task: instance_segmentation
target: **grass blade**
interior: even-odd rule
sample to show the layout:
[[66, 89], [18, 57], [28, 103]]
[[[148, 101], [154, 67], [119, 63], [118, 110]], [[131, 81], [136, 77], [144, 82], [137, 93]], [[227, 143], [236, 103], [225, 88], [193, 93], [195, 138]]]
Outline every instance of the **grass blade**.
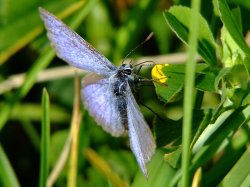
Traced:
[[41, 150], [40, 165], [40, 169], [39, 186], [42, 187], [46, 186], [46, 182], [48, 177], [49, 169], [49, 151], [50, 133], [50, 110], [49, 97], [47, 92], [45, 88], [43, 91], [42, 100], [42, 110], [43, 108], [42, 117], [42, 122], [41, 141]]
[[0, 185], [2, 185], [6, 187], [20, 187], [20, 185], [12, 167], [1, 145], [0, 143], [0, 145], [0, 177]]
[[230, 187], [237, 186], [241, 186], [245, 179], [248, 178], [249, 178], [250, 168], [250, 164], [249, 160], [250, 154], [250, 147], [248, 146], [245, 152], [234, 166], [231, 170], [222, 181], [219, 186], [225, 186]]
[[81, 120], [80, 105], [80, 95], [79, 78], [76, 74], [75, 81], [75, 90], [74, 101], [73, 116], [71, 124], [71, 128], [72, 128], [70, 133], [72, 134], [72, 139], [70, 157], [69, 163], [68, 178], [68, 182], [67, 186], [70, 187], [75, 187], [77, 183], [76, 184], [77, 179], [78, 161], [78, 154], [79, 134], [79, 129]]
[[128, 187], [129, 185], [118, 176], [112, 169], [106, 161], [102, 158], [93, 150], [89, 148], [87, 148], [84, 152], [84, 154], [87, 160], [99, 171], [109, 180], [112, 185], [110, 186], [123, 187]]
[[191, 138], [192, 122], [194, 99], [194, 93], [193, 95], [194, 90], [195, 68], [195, 58], [197, 49], [198, 39], [199, 20], [198, 20], [200, 5], [200, 0], [193, 0], [192, 3], [192, 7], [194, 10], [191, 14], [190, 30], [189, 41], [189, 56], [188, 61], [186, 67], [185, 75], [184, 100], [184, 115], [183, 122], [182, 143], [183, 147], [182, 158], [182, 177], [181, 186], [186, 187], [186, 186], [190, 186], [189, 182], [190, 182], [189, 170], [190, 158], [190, 146]]

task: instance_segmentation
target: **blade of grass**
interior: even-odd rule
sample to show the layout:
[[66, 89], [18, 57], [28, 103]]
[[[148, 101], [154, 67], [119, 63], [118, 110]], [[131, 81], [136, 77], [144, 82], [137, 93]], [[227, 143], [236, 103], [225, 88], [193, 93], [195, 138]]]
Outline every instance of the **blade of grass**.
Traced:
[[42, 113], [41, 126], [42, 124], [41, 131], [41, 150], [40, 165], [40, 169], [39, 186], [42, 187], [46, 186], [46, 182], [48, 177], [49, 169], [49, 151], [50, 133], [50, 111], [49, 96], [46, 90], [46, 89], [43, 90], [42, 99]]
[[0, 143], [0, 145], [0, 177], [0, 185], [2, 184], [3, 186], [10, 187], [20, 187], [19, 181], [18, 180], [10, 163], [7, 156], [6, 155], [1, 145]]
[[84, 154], [87, 160], [99, 171], [109, 180], [112, 185], [112, 186], [121, 187], [128, 187], [129, 185], [118, 176], [110, 167], [107, 162], [103, 159], [93, 150], [89, 148], [88, 147], [85, 151], [84, 149]]
[[192, 165], [190, 169], [191, 173], [193, 171], [197, 168], [205, 163], [214, 156], [217, 151], [221, 148], [221, 146], [226, 139], [236, 132], [238, 128], [247, 123], [250, 119], [250, 106], [248, 105], [245, 107], [241, 107], [236, 110], [226, 119], [218, 130], [213, 133], [205, 143], [206, 143], [194, 156], [192, 160]]
[[238, 161], [231, 170], [222, 181], [219, 186], [226, 186], [228, 187], [241, 186], [244, 181], [248, 176], [250, 172], [250, 164], [249, 160], [250, 156], [250, 146], [248, 146], [246, 150], [239, 160]]
[[246, 42], [240, 29], [239, 28], [237, 23], [231, 12], [226, 0], [217, 0], [216, 3], [218, 3], [219, 13], [221, 19], [223, 23], [227, 29], [231, 36], [234, 40], [240, 47], [245, 53], [245, 54], [249, 54], [250, 50], [246, 43]]
[[79, 136], [79, 130], [81, 118], [80, 107], [80, 95], [79, 78], [77, 74], [75, 77], [75, 90], [74, 101], [73, 116], [71, 124], [71, 128], [72, 140], [69, 164], [67, 187], [75, 187], [77, 183], [76, 184], [77, 179], [78, 161], [78, 148], [79, 140], [78, 142]]
[[[195, 153], [192, 159], [192, 164], [189, 169], [189, 172], [192, 173], [198, 168], [211, 159], [218, 151], [225, 140], [226, 139], [236, 132], [238, 128], [247, 123], [250, 119], [250, 105], [246, 105], [248, 106], [238, 108], [232, 112], [229, 113], [229, 117], [226, 113], [226, 116], [222, 116], [222, 119], [218, 119], [218, 123], [214, 124], [215, 126], [222, 122], [223, 124], [220, 125], [219, 129], [218, 129], [211, 134], [210, 134], [208, 139], [204, 141], [203, 146], [199, 149], [197, 153]], [[171, 186], [176, 186], [179, 179], [181, 178], [182, 172], [180, 169], [171, 181]]]
[[148, 164], [149, 177], [147, 180], [141, 171], [138, 171], [137, 174], [134, 179], [132, 185], [131, 183], [131, 187], [155, 187], [164, 187], [169, 186], [171, 180], [170, 180], [175, 174], [175, 169], [174, 169], [163, 159], [164, 155], [164, 153], [162, 150], [158, 149], [154, 155], [152, 159]]
[[197, 50], [198, 39], [199, 19], [198, 21], [200, 6], [200, 0], [193, 0], [191, 6], [192, 7], [194, 11], [192, 11], [191, 16], [190, 28], [189, 43], [189, 54], [188, 61], [186, 66], [185, 75], [184, 100], [184, 113], [183, 124], [182, 143], [183, 147], [182, 158], [182, 175], [181, 186], [186, 187], [186, 186], [190, 186], [189, 166], [190, 162], [190, 144], [191, 140], [192, 120], [193, 113], [194, 97], [194, 93], [193, 95], [194, 90], [195, 68], [195, 58]]
[[197, 169], [194, 175], [194, 177], [192, 183], [192, 187], [197, 187], [201, 186], [202, 172], [202, 171], [201, 167]]
[[[211, 160], [219, 159], [218, 160], [213, 166], [208, 172], [207, 169], [203, 176], [203, 179], [207, 179], [202, 181], [202, 186], [212, 186], [215, 184], [214, 181], [219, 181], [221, 182], [223, 178], [229, 174], [231, 169], [235, 167], [236, 164], [242, 156], [244, 152], [249, 140], [247, 132], [243, 130], [244, 126], [248, 126], [244, 124], [243, 128], [238, 129], [236, 133], [231, 137], [233, 138], [227, 138], [222, 144], [219, 148], [218, 150]], [[235, 181], [241, 181], [240, 177], [236, 177], [234, 176], [235, 183], [238, 183]]]

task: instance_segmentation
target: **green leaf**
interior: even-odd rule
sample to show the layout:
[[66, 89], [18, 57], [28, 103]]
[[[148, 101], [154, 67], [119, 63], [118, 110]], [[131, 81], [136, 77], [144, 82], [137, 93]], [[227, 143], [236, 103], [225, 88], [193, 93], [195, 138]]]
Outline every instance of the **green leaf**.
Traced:
[[179, 92], [183, 90], [184, 82], [184, 70], [185, 66], [183, 65], [173, 65], [175, 64], [163, 67], [162, 72], [167, 78], [167, 82], [166, 83], [167, 85], [162, 84], [154, 83], [157, 95], [158, 95], [159, 99], [166, 102], [170, 102], [176, 97]]
[[216, 75], [212, 73], [208, 73], [206, 74], [202, 74], [198, 75], [197, 79], [196, 80], [196, 88], [203, 91], [213, 92], [217, 91], [216, 90], [214, 86], [214, 84], [216, 76]]
[[250, 118], [250, 106], [245, 106], [247, 107], [241, 107], [234, 111], [232, 110], [226, 112], [221, 115], [214, 124], [210, 124], [197, 141], [193, 148], [193, 153], [195, 153], [195, 155], [193, 159], [193, 164], [192, 168], [195, 169], [203, 164], [209, 160], [218, 150], [224, 140], [237, 131], [237, 129], [248, 122]]
[[43, 110], [42, 114], [41, 133], [41, 152], [40, 165], [40, 169], [39, 186], [42, 187], [46, 186], [49, 170], [49, 160], [50, 134], [50, 110], [49, 97], [47, 92], [45, 88], [43, 91], [42, 100], [42, 106]]
[[248, 82], [249, 76], [248, 72], [246, 68], [243, 64], [237, 64], [232, 67], [229, 75], [225, 77], [228, 83], [229, 81], [233, 88], [241, 88], [245, 90], [246, 90], [248, 86]]
[[[203, 132], [193, 147], [192, 152], [193, 153], [192, 164], [190, 167], [190, 172], [194, 172], [198, 168], [209, 161], [218, 151], [219, 149], [223, 149], [223, 142], [233, 135], [238, 129], [240, 127], [248, 122], [250, 118], [250, 107], [249, 105], [245, 107], [241, 107], [236, 110], [230, 110], [223, 113], [217, 120], [214, 124], [210, 124]], [[181, 175], [180, 176], [181, 171], [179, 169], [178, 173], [172, 182], [173, 185], [176, 184]]]
[[10, 162], [9, 162], [8, 158], [5, 153], [2, 146], [1, 147], [1, 143], [0, 146], [0, 179], [0, 185], [3, 185], [5, 187], [20, 187], [20, 185], [12, 167]]
[[249, 104], [250, 104], [250, 93], [246, 95], [242, 102], [242, 104], [243, 106]]
[[223, 68], [217, 76], [215, 80], [215, 84], [217, 88], [219, 84], [220, 81], [224, 89], [222, 89], [222, 93], [225, 97], [230, 99], [236, 107], [237, 106], [242, 105], [242, 102], [247, 93], [246, 94], [248, 87], [248, 72], [244, 64], [236, 64], [231, 67], [227, 68]]
[[236, 19], [231, 12], [228, 5], [225, 0], [217, 0], [220, 17], [224, 25], [229, 33], [233, 39], [236, 44], [240, 47], [245, 54], [249, 54], [250, 52], [250, 50], [246, 43], [244, 38], [238, 25]]
[[[223, 51], [222, 62], [223, 62], [225, 67], [230, 67], [236, 64], [243, 63], [243, 59], [244, 59], [246, 55], [242, 49], [238, 45], [234, 40], [231, 35], [228, 31], [226, 27], [224, 26], [221, 30], [221, 40], [223, 48], [222, 47]], [[237, 27], [241, 30], [240, 28], [242, 27], [241, 22], [241, 18], [240, 9], [238, 8], [232, 10], [232, 15], [237, 21]]]
[[180, 162], [182, 150], [181, 147], [177, 149], [176, 150], [169, 153], [167, 153], [164, 155], [164, 159], [171, 167], [176, 168], [180, 166]]
[[231, 4], [232, 3], [238, 6], [239, 5], [240, 5], [248, 9], [250, 9], [250, 1], [242, 0], [227, 0], [227, 2]]
[[224, 77], [230, 73], [230, 68], [222, 68], [219, 72], [215, 79], [215, 80], [214, 84], [216, 89], [220, 88], [219, 87], [219, 84], [220, 82], [223, 78]]
[[182, 130], [181, 128], [182, 124], [182, 120], [175, 121], [170, 119], [164, 119], [164, 121], [161, 119], [157, 118], [154, 122], [154, 130], [156, 138], [157, 146], [158, 147], [166, 146], [167, 145], [176, 146], [180, 145], [181, 139], [181, 134]]
[[[184, 84], [184, 79], [185, 65], [183, 64], [170, 64], [172, 65], [164, 66], [162, 69], [163, 76], [167, 77], [167, 80], [165, 84], [159, 84], [156, 80], [154, 84], [155, 86], [156, 92], [160, 100], [164, 101], [165, 102], [170, 102], [177, 98], [178, 98], [178, 94], [183, 90]], [[196, 67], [196, 88], [205, 91], [215, 91], [214, 83], [215, 81], [217, 70], [213, 70], [209, 69], [207, 71], [208, 65], [204, 64], [197, 64]]]
[[[198, 123], [198, 128], [194, 135], [193, 139], [192, 140], [191, 146], [192, 148], [196, 141], [197, 141], [204, 130], [208, 125], [212, 117], [212, 110], [208, 110], [207, 112], [204, 112], [204, 115], [202, 120], [200, 122], [198, 119], [197, 123], [201, 122], [200, 123], [199, 125]], [[196, 120], [196, 117], [195, 118]]]
[[157, 150], [152, 159], [149, 163], [148, 166], [149, 173], [149, 177], [147, 180], [140, 171], [137, 174], [131, 186], [134, 187], [150, 187], [154, 186], [161, 187], [169, 186], [170, 184], [171, 179], [174, 175], [175, 174], [175, 170], [162, 159], [163, 157], [163, 153], [161, 150]]
[[[245, 152], [231, 170], [220, 183], [219, 186], [225, 186], [229, 187], [242, 186], [246, 181], [250, 181], [249, 179], [250, 171], [250, 164], [249, 160], [250, 156], [250, 147], [248, 146]], [[249, 183], [245, 185], [248, 186], [249, 184]]]
[[[176, 120], [166, 119], [162, 119], [156, 118], [154, 121], [154, 130], [156, 138], [157, 146], [157, 147], [161, 147], [164, 146], [168, 148], [178, 147], [181, 143], [182, 127], [182, 119], [175, 121]], [[193, 122], [192, 131], [195, 132], [200, 124], [204, 116], [204, 112], [201, 110], [194, 110], [195, 116], [193, 119]]]
[[[228, 175], [230, 171], [242, 156], [246, 148], [246, 144], [248, 143], [248, 136], [246, 132], [243, 128], [242, 128], [237, 131], [237, 134], [236, 134], [229, 139], [225, 141], [221, 147], [224, 149], [220, 149], [213, 158], [217, 158], [218, 160], [213, 163], [211, 167], [202, 174], [202, 178], [203, 178], [201, 186], [217, 186], [219, 181], [222, 181], [223, 178]], [[209, 165], [209, 163], [205, 165], [205, 167]]]
[[[190, 32], [189, 24], [190, 22], [191, 9], [187, 7], [179, 6], [172, 6], [169, 10], [164, 13], [165, 18], [168, 24], [173, 31], [183, 42], [187, 44], [188, 36]], [[215, 42], [213, 36], [209, 27], [205, 19], [200, 15], [199, 16], [199, 22], [198, 43], [198, 52], [207, 63], [213, 66], [215, 66], [217, 63], [215, 52], [216, 43]]]
[[[197, 89], [204, 91], [212, 92], [216, 92], [215, 81], [218, 73], [218, 69], [214, 68], [210, 68], [206, 66], [203, 65], [205, 64], [198, 64], [197, 67], [196, 73], [197, 73], [196, 77], [195, 86]], [[200, 70], [198, 69], [201, 68]]]

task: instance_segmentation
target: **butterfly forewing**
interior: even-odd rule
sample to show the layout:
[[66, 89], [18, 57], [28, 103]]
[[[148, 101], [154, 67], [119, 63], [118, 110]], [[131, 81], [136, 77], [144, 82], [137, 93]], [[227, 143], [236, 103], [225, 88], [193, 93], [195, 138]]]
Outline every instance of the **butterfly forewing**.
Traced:
[[45, 26], [48, 32], [48, 36], [51, 42], [53, 47], [56, 51], [58, 57], [62, 59], [71, 65], [78, 68], [94, 72], [101, 75], [108, 76], [112, 75], [117, 68], [105, 57], [97, 51], [88, 43], [83, 39], [76, 33], [69, 28], [61, 21], [51, 14], [45, 10], [41, 8], [39, 8], [40, 13], [41, 17], [45, 24]]
[[94, 117], [98, 124], [102, 126], [105, 131], [108, 132], [114, 136], [119, 136], [125, 133], [125, 128], [122, 123], [121, 120], [121, 116], [119, 112], [118, 111], [117, 105], [118, 101], [113, 92], [113, 82], [112, 78], [107, 78], [99, 80], [97, 80], [94, 84], [92, 80], [96, 79], [95, 75], [91, 73], [91, 75], [84, 78], [83, 81], [83, 86], [81, 92], [82, 99], [86, 108], [87, 108], [90, 114]]
[[128, 129], [130, 141], [130, 146], [133, 152], [136, 157], [138, 163], [145, 176], [147, 176], [147, 173], [146, 164], [151, 158], [155, 151], [156, 146], [151, 132], [146, 122], [145, 121], [143, 116], [139, 109], [139, 107], [135, 100], [133, 95], [129, 86], [128, 85], [126, 94], [127, 98], [127, 107], [128, 125]]

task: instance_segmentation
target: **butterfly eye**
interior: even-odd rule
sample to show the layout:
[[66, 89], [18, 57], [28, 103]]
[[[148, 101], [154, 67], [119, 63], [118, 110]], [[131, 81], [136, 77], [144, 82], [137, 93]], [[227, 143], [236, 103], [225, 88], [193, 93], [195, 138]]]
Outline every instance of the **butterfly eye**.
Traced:
[[132, 71], [132, 69], [125, 69], [124, 72], [124, 74], [129, 75], [131, 75]]

